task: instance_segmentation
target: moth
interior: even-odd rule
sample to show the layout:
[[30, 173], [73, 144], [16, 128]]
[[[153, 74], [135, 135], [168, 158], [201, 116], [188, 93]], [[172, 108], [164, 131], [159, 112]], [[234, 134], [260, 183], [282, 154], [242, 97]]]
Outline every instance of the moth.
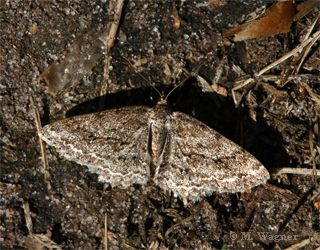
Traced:
[[186, 114], [179, 112], [172, 112], [168, 107], [166, 101], [162, 100], [155, 107], [137, 106], [123, 107], [85, 115], [76, 116], [47, 125], [41, 129], [39, 136], [49, 144], [55, 147], [57, 151], [67, 159], [88, 167], [90, 171], [99, 175], [99, 181], [108, 183], [113, 187], [118, 185], [127, 186], [134, 184], [146, 184], [149, 180], [164, 189], [171, 191], [182, 198], [197, 201], [202, 197], [217, 192], [221, 193], [226, 192], [234, 193], [241, 192], [266, 182], [269, 178], [269, 174], [265, 167], [254, 157], [245, 150], [200, 121]]

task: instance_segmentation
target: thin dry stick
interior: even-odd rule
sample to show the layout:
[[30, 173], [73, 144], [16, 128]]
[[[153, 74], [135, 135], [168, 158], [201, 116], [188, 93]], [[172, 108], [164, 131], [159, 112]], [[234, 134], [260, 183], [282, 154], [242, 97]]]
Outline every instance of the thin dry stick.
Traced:
[[297, 53], [302, 51], [314, 38], [319, 36], [320, 32], [320, 31], [319, 31], [314, 34], [314, 35], [303, 42], [297, 47], [285, 55], [283, 56], [279, 59], [266, 67], [260, 71], [259, 72], [256, 76], [259, 76], [263, 74], [272, 68], [286, 60], [290, 57], [296, 54]]
[[319, 13], [312, 25], [309, 27], [305, 37], [303, 40], [304, 41], [308, 39], [317, 22], [320, 16], [320, 13]]
[[301, 67], [306, 57], [311, 49], [311, 48], [314, 44], [320, 37], [320, 33], [319, 32], [318, 36], [314, 37], [312, 40], [307, 46], [304, 52], [303, 56], [300, 60], [300, 62], [298, 66], [295, 74], [298, 74]]
[[107, 213], [105, 213], [105, 250], [108, 250], [108, 239], [107, 234], [108, 236], [107, 227]]
[[235, 91], [241, 88], [254, 81], [254, 79], [252, 78], [250, 78], [246, 80], [242, 83], [241, 83], [233, 88], [232, 87], [231, 93], [232, 91], [232, 96], [235, 104], [237, 107], [238, 103], [236, 99], [235, 92]]
[[106, 47], [107, 52], [109, 52], [114, 43], [114, 41], [117, 31], [121, 16], [121, 14], [123, 6], [124, 0], [118, 0], [114, 17], [114, 20], [110, 30], [107, 42], [107, 49]]
[[25, 218], [26, 224], [28, 230], [30, 235], [33, 235], [34, 234], [33, 229], [33, 225], [30, 214], [30, 207], [28, 202], [23, 201], [23, 206]]
[[301, 248], [309, 244], [310, 244], [310, 238], [306, 238], [308, 239], [303, 240], [300, 242], [293, 245], [289, 247], [284, 249], [285, 250], [296, 250]]
[[185, 223], [190, 221], [194, 218], [191, 216], [187, 217], [186, 219], [184, 219], [172, 226], [166, 231], [165, 236], [166, 237], [172, 232], [176, 229], [178, 228]]
[[109, 73], [110, 61], [110, 52], [112, 45], [113, 47], [115, 37], [116, 35], [120, 20], [123, 6], [124, 0], [118, 0], [117, 3], [117, 7], [116, 5], [115, 12], [113, 22], [110, 29], [107, 41], [106, 42], [106, 53], [105, 57], [104, 74], [103, 76], [104, 82], [103, 86], [101, 87], [100, 96], [103, 98], [100, 98], [100, 109], [102, 109], [104, 105], [105, 99], [104, 97], [106, 93], [107, 89], [107, 82], [106, 80]]
[[42, 234], [38, 234], [34, 233], [33, 229], [33, 225], [30, 214], [30, 207], [28, 202], [23, 201], [23, 206], [26, 223], [29, 233], [30, 236], [34, 237], [34, 239], [38, 241], [41, 245], [51, 249], [55, 248], [56, 249], [61, 249], [61, 247], [53, 241], [46, 235]]
[[[46, 186], [49, 182], [49, 167], [48, 160], [46, 152], [46, 146], [44, 141], [39, 137], [41, 150], [43, 162], [43, 166], [45, 171], [44, 178]], [[34, 111], [34, 115], [38, 134], [41, 129], [42, 128], [38, 110], [36, 104], [35, 106], [35, 101], [33, 96], [31, 96], [30, 99], [30, 101]]]
[[315, 191], [314, 195], [310, 198], [310, 202], [312, 202], [320, 193], [320, 188], [319, 188], [316, 190]]
[[[309, 141], [310, 151], [310, 155], [312, 162], [314, 175], [313, 176], [314, 184], [315, 186], [317, 185], [316, 178], [317, 180], [316, 175], [317, 177], [316, 173], [317, 169], [316, 171], [315, 156], [315, 154], [313, 144], [313, 131], [310, 127], [309, 131]], [[312, 125], [312, 121], [310, 119], [309, 124], [311, 128]]]
[[273, 169], [273, 173], [276, 174], [291, 174], [308, 175], [313, 175], [320, 176], [320, 170], [315, 170], [315, 172], [314, 173], [314, 169], [298, 168], [289, 168], [286, 167], [282, 168], [277, 168]]
[[[255, 76], [258, 77], [260, 76], [272, 68], [276, 66], [289, 58], [299, 52], [300, 52], [307, 46], [311, 43], [314, 44], [315, 41], [319, 39], [320, 35], [320, 31], [317, 32], [306, 40], [304, 41], [297, 47], [276, 61], [272, 63], [257, 73]], [[236, 104], [237, 106], [238, 103], [235, 97], [234, 91], [241, 88], [245, 86], [255, 80], [252, 78], [250, 78], [248, 79], [242, 83], [236, 86], [231, 90], [235, 105]]]
[[320, 107], [320, 99], [311, 89], [305, 82], [302, 82], [302, 85], [306, 90], [314, 102], [315, 101]]

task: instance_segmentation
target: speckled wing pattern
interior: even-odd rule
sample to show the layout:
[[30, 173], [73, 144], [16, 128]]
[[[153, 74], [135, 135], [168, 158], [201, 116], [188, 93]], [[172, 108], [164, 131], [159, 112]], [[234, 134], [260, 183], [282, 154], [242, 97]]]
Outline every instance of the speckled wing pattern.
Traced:
[[166, 190], [172, 191], [175, 195], [192, 200], [196, 200], [215, 191], [220, 192], [240, 192], [265, 182], [269, 177], [269, 173], [258, 160], [242, 148], [199, 121], [185, 114], [178, 112], [171, 112], [166, 105], [159, 104], [153, 108], [142, 106], [119, 108], [96, 113], [73, 117], [45, 126], [40, 132], [40, 136], [49, 144], [55, 146], [57, 151], [68, 159], [89, 167], [90, 171], [99, 174], [99, 181], [110, 183], [113, 186], [122, 185], [127, 186], [134, 183], [143, 184], [147, 183], [151, 175], [155, 184]]
[[174, 112], [167, 118], [166, 125], [169, 129], [166, 146], [164, 148], [164, 154], [163, 159], [154, 177], [155, 183], [164, 189], [173, 191], [174, 193], [192, 200], [197, 200], [202, 196], [209, 195], [215, 191], [220, 193], [227, 192], [241, 192], [266, 182], [269, 178], [269, 173], [261, 163], [249, 153], [242, 148], [209, 127], [197, 120], [185, 114], [178, 112]]
[[150, 111], [148, 107], [141, 106], [139, 107], [126, 107], [95, 113], [77, 116], [62, 120], [46, 126], [40, 131], [40, 137], [50, 145], [54, 146], [59, 153], [69, 160], [75, 161], [79, 164], [88, 166], [91, 172], [99, 174], [99, 181], [108, 182], [113, 186], [122, 185], [127, 186], [133, 183], [146, 184], [150, 176], [149, 166], [150, 162], [150, 158], [147, 147], [149, 138], [150, 126], [148, 126], [148, 119]]

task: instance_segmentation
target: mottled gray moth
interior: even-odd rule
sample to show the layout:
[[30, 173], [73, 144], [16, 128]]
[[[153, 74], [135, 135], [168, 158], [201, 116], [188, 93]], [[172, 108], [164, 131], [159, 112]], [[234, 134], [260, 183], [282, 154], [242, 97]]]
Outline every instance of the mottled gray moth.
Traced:
[[176, 195], [193, 200], [198, 200], [202, 196], [209, 195], [213, 192], [242, 192], [250, 188], [266, 182], [269, 177], [269, 173], [261, 163], [249, 153], [211, 128], [194, 118], [181, 112], [172, 112], [167, 106], [165, 101], [161, 101], [155, 107], [151, 108], [144, 106], [132, 106], [113, 109], [100, 112], [73, 117], [47, 125], [40, 132], [40, 137], [55, 148], [61, 154], [67, 159], [89, 167], [90, 172], [99, 174], [99, 181], [108, 183], [113, 187], [119, 185], [128, 186], [134, 183], [141, 184], [146, 184], [151, 177], [154, 183], [164, 189], [171, 191]]

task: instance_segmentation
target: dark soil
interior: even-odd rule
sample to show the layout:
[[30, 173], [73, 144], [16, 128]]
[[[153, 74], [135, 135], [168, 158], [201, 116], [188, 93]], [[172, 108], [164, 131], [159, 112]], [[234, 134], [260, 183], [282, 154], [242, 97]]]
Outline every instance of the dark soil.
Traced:
[[[98, 182], [98, 176], [89, 172], [87, 168], [58, 156], [51, 147], [47, 146], [50, 171], [49, 184], [45, 184], [40, 146], [30, 96], [34, 97], [43, 125], [70, 116], [99, 111], [100, 91], [104, 82], [103, 75], [104, 59], [100, 60], [90, 73], [77, 85], [61, 91], [55, 95], [47, 94], [45, 83], [38, 84], [37, 78], [83, 32], [113, 16], [109, 9], [109, 1], [22, 1], [18, 0], [8, 1], [1, 0], [0, 6], [1, 38], [0, 44], [1, 76], [0, 90], [1, 110], [1, 202], [0, 249], [45, 249], [28, 232], [23, 205], [29, 203], [34, 234], [45, 234], [63, 249], [105, 249], [105, 214], [108, 219], [108, 249], [282, 249], [307, 239], [311, 239], [304, 249], [314, 249], [319, 246], [320, 217], [318, 180], [311, 175], [284, 174], [280, 176], [273, 175], [267, 184], [258, 186], [244, 193], [230, 194], [216, 193], [199, 201], [186, 204], [180, 199], [153, 185], [111, 188]], [[159, 98], [149, 85], [137, 72], [153, 82], [160, 91], [167, 93], [188, 76], [184, 73], [170, 78], [166, 66], [173, 72], [179, 67], [202, 77], [211, 84], [218, 78], [218, 86], [226, 91], [227, 96], [217, 95], [220, 106], [200, 88], [195, 77], [191, 77], [168, 98], [172, 108], [193, 116], [243, 147], [263, 163], [270, 173], [276, 168], [286, 167], [311, 169], [315, 165], [319, 170], [319, 121], [320, 107], [298, 81], [290, 81], [283, 86], [260, 78], [235, 92], [240, 104], [236, 106], [232, 98], [231, 90], [239, 76], [233, 69], [234, 65], [239, 67], [247, 74], [252, 75], [298, 46], [307, 26], [314, 21], [319, 7], [291, 26], [290, 32], [261, 39], [228, 44], [221, 36], [225, 31], [243, 22], [243, 18], [263, 5], [266, 1], [214, 1], [210, 3], [197, 1], [126, 1], [113, 50], [104, 109], [130, 105], [154, 105]], [[319, 62], [319, 40], [312, 48], [299, 74], [309, 74], [303, 79], [315, 94], [320, 95]], [[279, 76], [292, 65], [291, 58], [271, 70], [266, 74]], [[141, 58], [148, 58], [147, 63], [134, 70], [124, 58], [134, 62]], [[180, 28], [174, 27], [175, 17], [180, 20]], [[320, 30], [319, 23], [314, 30]]]

